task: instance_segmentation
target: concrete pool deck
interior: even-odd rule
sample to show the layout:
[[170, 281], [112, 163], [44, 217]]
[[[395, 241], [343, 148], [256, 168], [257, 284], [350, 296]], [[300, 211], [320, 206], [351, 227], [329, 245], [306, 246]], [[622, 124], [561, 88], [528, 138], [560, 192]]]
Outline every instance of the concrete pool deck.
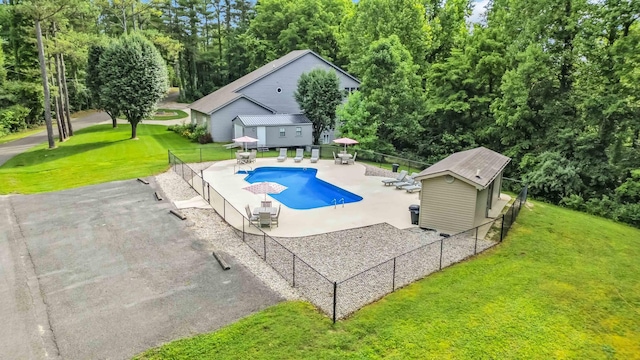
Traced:
[[[362, 201], [341, 205], [303, 210], [295, 210], [282, 205], [278, 226], [271, 229], [263, 228], [269, 235], [276, 237], [292, 237], [305, 236], [349, 229], [382, 223], [387, 223], [400, 229], [416, 227], [410, 220], [409, 205], [420, 203], [418, 192], [410, 193], [385, 185], [380, 181], [386, 177], [365, 176], [365, 166], [357, 163], [353, 165], [336, 165], [333, 160], [322, 160], [312, 164], [307, 158], [300, 163], [295, 163], [292, 158], [280, 163], [274, 158], [258, 158], [256, 162], [249, 165], [241, 165], [242, 169], [270, 166], [281, 167], [313, 168], [318, 170], [317, 177], [362, 197]], [[256, 195], [242, 188], [250, 184], [244, 180], [245, 174], [237, 174], [238, 166], [235, 160], [219, 161], [203, 171], [204, 179], [237, 210], [245, 215], [245, 204], [252, 208], [260, 206], [260, 201], [264, 200], [264, 195]], [[267, 194], [267, 199], [272, 201], [275, 207], [281, 204]]]

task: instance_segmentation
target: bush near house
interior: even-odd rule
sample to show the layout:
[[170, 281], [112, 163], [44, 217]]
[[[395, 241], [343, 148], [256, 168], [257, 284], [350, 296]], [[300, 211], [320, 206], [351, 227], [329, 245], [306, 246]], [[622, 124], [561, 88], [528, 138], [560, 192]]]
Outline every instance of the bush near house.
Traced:
[[212, 139], [210, 134], [207, 130], [207, 127], [203, 125], [197, 126], [194, 124], [183, 124], [181, 125], [172, 125], [167, 128], [168, 131], [173, 131], [182, 136], [194, 142], [197, 142], [201, 144], [211, 143]]

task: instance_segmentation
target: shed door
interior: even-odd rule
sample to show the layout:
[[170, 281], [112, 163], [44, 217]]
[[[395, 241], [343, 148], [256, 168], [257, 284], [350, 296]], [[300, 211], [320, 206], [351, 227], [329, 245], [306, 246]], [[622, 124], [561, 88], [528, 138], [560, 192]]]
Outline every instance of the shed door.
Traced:
[[257, 133], [258, 143], [258, 147], [265, 147], [266, 145], [266, 127], [257, 127]]
[[243, 136], [243, 129], [242, 125], [236, 123], [235, 125], [234, 123], [234, 138], [238, 138]]

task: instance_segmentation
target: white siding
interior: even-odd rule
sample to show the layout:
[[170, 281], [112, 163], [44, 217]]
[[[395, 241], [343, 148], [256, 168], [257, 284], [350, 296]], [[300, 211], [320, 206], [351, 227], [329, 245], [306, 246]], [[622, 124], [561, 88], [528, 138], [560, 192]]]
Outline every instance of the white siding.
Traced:
[[475, 187], [456, 179], [451, 184], [445, 181], [444, 176], [422, 180], [422, 185], [420, 209], [419, 226], [423, 228], [430, 228], [435, 229], [443, 233], [453, 234], [469, 229], [473, 227], [476, 209], [476, 197], [477, 191]]
[[[275, 110], [279, 113], [301, 113], [293, 94], [297, 89], [298, 78], [303, 74], [317, 68], [328, 70], [335, 70], [340, 80], [340, 85], [341, 89], [359, 87], [358, 82], [343, 74], [314, 55], [309, 53], [252, 84], [238, 91], [259, 102]], [[277, 92], [279, 88], [282, 92]]]
[[499, 199], [500, 195], [503, 173], [502, 175], [502, 171], [496, 178], [494, 181], [493, 204], [496, 204], [498, 199]]

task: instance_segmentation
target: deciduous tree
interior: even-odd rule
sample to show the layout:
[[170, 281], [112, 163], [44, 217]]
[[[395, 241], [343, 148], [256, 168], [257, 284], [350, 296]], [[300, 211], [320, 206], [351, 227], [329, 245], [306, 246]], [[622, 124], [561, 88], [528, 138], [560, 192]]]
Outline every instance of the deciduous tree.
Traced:
[[327, 71], [319, 69], [315, 69], [307, 73], [303, 73], [300, 77], [298, 83], [298, 87], [294, 94], [294, 96], [301, 109], [307, 117], [313, 124], [313, 140], [314, 144], [318, 144], [321, 133], [326, 130], [335, 128], [337, 106], [341, 103], [343, 96], [340, 87], [340, 82], [338, 77], [335, 72], [331, 70]]

